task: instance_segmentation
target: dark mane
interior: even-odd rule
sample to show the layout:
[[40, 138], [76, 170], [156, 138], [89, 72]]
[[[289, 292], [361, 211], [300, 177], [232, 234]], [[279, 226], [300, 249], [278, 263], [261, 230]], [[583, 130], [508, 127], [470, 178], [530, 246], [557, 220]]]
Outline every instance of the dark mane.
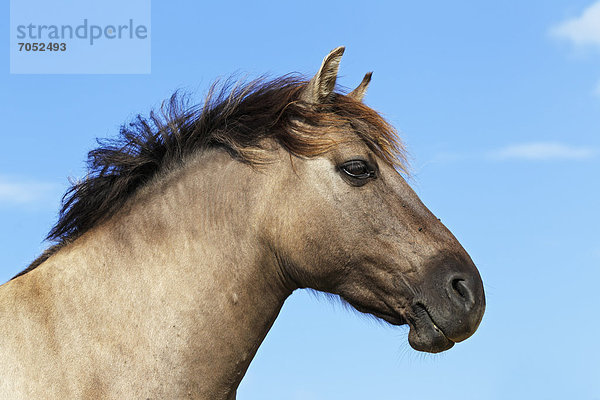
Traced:
[[323, 132], [350, 123], [361, 138], [377, 155], [405, 172], [404, 151], [394, 129], [376, 112], [362, 103], [342, 94], [334, 94], [327, 104], [315, 105], [302, 102], [300, 94], [308, 82], [296, 76], [289, 75], [272, 80], [259, 79], [239, 86], [229, 81], [222, 85], [213, 85], [203, 105], [188, 107], [186, 99], [175, 94], [163, 105], [159, 113], [151, 112], [148, 117], [137, 116], [133, 122], [122, 126], [116, 139], [98, 141], [99, 147], [89, 152], [87, 161], [88, 175], [72, 185], [64, 196], [58, 220], [46, 239], [56, 242], [18, 276], [35, 268], [66, 244], [115, 214], [137, 190], [163, 170], [183, 163], [187, 156], [202, 149], [217, 146], [224, 148], [234, 157], [243, 162], [254, 164], [266, 162], [268, 149], [263, 148], [266, 139], [273, 139], [295, 156], [308, 157], [319, 155], [338, 145]]

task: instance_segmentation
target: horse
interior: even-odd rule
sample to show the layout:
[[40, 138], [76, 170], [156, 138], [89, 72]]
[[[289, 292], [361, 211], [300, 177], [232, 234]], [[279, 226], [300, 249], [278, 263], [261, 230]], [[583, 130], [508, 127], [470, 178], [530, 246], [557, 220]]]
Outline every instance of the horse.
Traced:
[[444, 351], [474, 334], [486, 309], [483, 282], [472, 260], [451, 232], [427, 209], [406, 181], [409, 173], [404, 145], [393, 127], [363, 101], [372, 73], [346, 95], [335, 86], [344, 47], [337, 47], [325, 57], [317, 73], [309, 80], [293, 74], [273, 79], [260, 78], [246, 83], [213, 85], [204, 103], [193, 106], [176, 94], [158, 110], [122, 126], [116, 139], [101, 141], [88, 155], [88, 176], [74, 183], [65, 195], [57, 222], [47, 237], [55, 243], [22, 272], [0, 288], [0, 398], [138, 399], [174, 398], [235, 399], [237, 389], [251, 361], [290, 293], [302, 287], [336, 295], [360, 312], [370, 314], [392, 325], [409, 325], [408, 341], [415, 350], [434, 353]]

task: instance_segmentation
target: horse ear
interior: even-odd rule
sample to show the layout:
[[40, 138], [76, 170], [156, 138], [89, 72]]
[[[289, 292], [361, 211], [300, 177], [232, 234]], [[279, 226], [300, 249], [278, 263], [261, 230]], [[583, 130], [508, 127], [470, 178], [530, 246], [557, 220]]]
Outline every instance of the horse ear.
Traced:
[[340, 46], [331, 51], [324, 59], [320, 68], [316, 75], [310, 80], [306, 88], [302, 94], [302, 100], [311, 103], [322, 103], [326, 102], [333, 92], [335, 87], [340, 60], [345, 50], [345, 46]]
[[358, 87], [348, 94], [348, 96], [358, 101], [362, 101], [367, 90], [369, 84], [371, 80], [373, 72], [368, 72], [364, 77]]

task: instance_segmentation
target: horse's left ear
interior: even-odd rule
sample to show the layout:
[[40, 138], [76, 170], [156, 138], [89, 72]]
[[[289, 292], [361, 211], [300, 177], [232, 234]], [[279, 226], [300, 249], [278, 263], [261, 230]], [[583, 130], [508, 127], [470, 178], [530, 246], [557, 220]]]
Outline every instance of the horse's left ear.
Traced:
[[315, 104], [327, 102], [334, 90], [341, 58], [345, 50], [345, 46], [340, 46], [331, 51], [324, 59], [318, 72], [309, 82], [301, 97], [306, 102]]
[[348, 93], [348, 96], [358, 101], [362, 101], [367, 90], [367, 89], [372, 77], [372, 72], [368, 72], [364, 77], [363, 79], [357, 88], [355, 88], [352, 92]]

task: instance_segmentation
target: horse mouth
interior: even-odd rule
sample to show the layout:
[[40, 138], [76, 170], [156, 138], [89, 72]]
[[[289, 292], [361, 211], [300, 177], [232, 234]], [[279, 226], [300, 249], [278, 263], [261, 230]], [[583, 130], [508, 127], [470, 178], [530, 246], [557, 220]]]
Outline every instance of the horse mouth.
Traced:
[[404, 310], [409, 312], [392, 313], [370, 310], [368, 312], [384, 320], [393, 325], [399, 326], [402, 325], [408, 325], [410, 329], [408, 337], [408, 341], [412, 348], [418, 351], [433, 353], [438, 353], [450, 349], [456, 343], [445, 335], [441, 328], [438, 327], [426, 307], [421, 303], [416, 303], [407, 310]]
[[422, 303], [416, 303], [411, 308], [411, 312], [406, 315], [406, 320], [410, 328], [408, 339], [409, 343], [413, 349], [420, 351], [432, 353], [438, 353], [449, 349], [453, 346], [455, 342], [448, 338], [441, 329], [437, 326], [427, 308]]
[[415, 302], [412, 306], [405, 308], [398, 309], [390, 307], [386, 310], [372, 308], [359, 305], [353, 305], [358, 311], [371, 314], [395, 326], [408, 325], [409, 327], [408, 341], [412, 348], [418, 351], [433, 353], [438, 353], [449, 349], [454, 346], [455, 341], [449, 338], [436, 323], [425, 305], [419, 302]]

